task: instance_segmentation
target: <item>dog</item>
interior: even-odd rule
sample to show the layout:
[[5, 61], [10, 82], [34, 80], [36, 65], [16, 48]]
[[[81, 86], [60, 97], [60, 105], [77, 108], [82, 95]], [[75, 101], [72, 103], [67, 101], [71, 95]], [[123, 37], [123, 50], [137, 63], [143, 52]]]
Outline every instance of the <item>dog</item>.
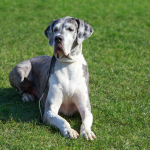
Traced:
[[[84, 21], [80, 19], [69, 17], [65, 17], [52, 21], [49, 25], [44, 32], [49, 41], [49, 45], [53, 47], [54, 53], [56, 60], [53, 73], [51, 75], [48, 82], [48, 86], [46, 87], [45, 94], [41, 101], [42, 105], [45, 107], [43, 118], [43, 123], [57, 127], [63, 135], [64, 137], [72, 139], [77, 139], [79, 135], [75, 130], [71, 128], [70, 124], [63, 118], [59, 114], [61, 113], [65, 115], [72, 116], [74, 113], [79, 112], [81, 116], [82, 120], [82, 124], [80, 130], [80, 135], [88, 140], [93, 140], [97, 137], [95, 135], [91, 130], [93, 119], [89, 98], [89, 77], [88, 66], [82, 54], [82, 42], [86, 39], [91, 36], [94, 31], [92, 27]], [[36, 97], [38, 100], [41, 96], [48, 77], [49, 71], [49, 67], [52, 57], [48, 56], [39, 56], [26, 60], [20, 63], [10, 72], [9, 76], [9, 80], [11, 85], [18, 90], [19, 94], [22, 95], [22, 100], [27, 102], [30, 101], [34, 101]]]

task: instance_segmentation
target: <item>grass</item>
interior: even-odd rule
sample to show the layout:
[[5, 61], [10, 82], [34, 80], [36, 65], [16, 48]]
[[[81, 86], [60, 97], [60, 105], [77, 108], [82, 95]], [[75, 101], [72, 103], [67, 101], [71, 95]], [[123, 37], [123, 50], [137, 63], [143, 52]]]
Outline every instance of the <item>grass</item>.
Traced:
[[[34, 0], [30, 1], [24, 0], [4, 0], [0, 2], [0, 149], [77, 149], [124, 149], [145, 150], [150, 149], [150, 60], [150, 0], [100, 0], [84, 1], [78, 0], [74, 1], [48, 0]], [[48, 41], [44, 35], [44, 31], [51, 21], [66, 16], [70, 16], [82, 19], [92, 25], [95, 31], [91, 37], [83, 42], [83, 53], [88, 63], [90, 75], [90, 100], [94, 119], [92, 129], [98, 138], [94, 141], [87, 141], [81, 138], [74, 140], [64, 139], [58, 130], [50, 126], [46, 126], [39, 122], [39, 117], [38, 102], [28, 103], [23, 103], [17, 92], [10, 86], [8, 78], [9, 73], [15, 65], [22, 61], [38, 55], [52, 55], [52, 48], [48, 46]], [[81, 123], [81, 117], [77, 115], [71, 118], [65, 117], [72, 127], [79, 132]]]

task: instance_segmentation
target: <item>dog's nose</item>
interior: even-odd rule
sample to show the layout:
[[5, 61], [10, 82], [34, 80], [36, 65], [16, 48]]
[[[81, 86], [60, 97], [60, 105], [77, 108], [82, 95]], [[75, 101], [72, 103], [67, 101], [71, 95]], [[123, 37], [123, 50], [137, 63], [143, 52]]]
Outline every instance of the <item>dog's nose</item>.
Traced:
[[62, 42], [63, 38], [62, 36], [56, 36], [55, 38], [55, 42], [60, 43]]

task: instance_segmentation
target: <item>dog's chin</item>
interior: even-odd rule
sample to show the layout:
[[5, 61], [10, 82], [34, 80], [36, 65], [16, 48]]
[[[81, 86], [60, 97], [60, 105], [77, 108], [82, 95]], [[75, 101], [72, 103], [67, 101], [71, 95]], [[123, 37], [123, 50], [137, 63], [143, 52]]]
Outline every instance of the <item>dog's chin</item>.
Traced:
[[56, 58], [59, 59], [63, 58], [68, 59], [70, 59], [69, 55], [65, 55], [65, 54], [61, 52], [56, 52], [58, 53], [55, 53]]
[[65, 53], [62, 47], [59, 46], [55, 46], [54, 49], [54, 53], [57, 59], [64, 58], [69, 58], [69, 55], [65, 54]]
[[58, 59], [64, 56], [65, 56], [65, 55], [62, 49], [58, 48], [56, 49], [54, 49], [54, 53], [55, 55]]
[[65, 62], [72, 63], [79, 59], [81, 56], [80, 54], [78, 55], [65, 54], [65, 51], [62, 49], [57, 47], [57, 50], [56, 47], [54, 47], [54, 54], [57, 60], [61, 62], [63, 62], [67, 63]]

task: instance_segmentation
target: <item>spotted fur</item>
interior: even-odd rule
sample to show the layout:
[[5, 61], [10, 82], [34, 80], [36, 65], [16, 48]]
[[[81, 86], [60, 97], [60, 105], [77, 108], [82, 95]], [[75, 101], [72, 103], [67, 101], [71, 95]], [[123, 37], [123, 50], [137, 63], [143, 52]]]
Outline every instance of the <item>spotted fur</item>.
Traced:
[[[49, 83], [46, 89], [45, 94], [42, 100], [42, 103], [45, 107], [43, 119], [43, 123], [51, 125], [57, 127], [65, 137], [72, 139], [72, 138], [76, 139], [79, 135], [75, 130], [71, 128], [70, 124], [63, 118], [59, 114], [69, 115], [70, 116], [79, 111], [82, 119], [82, 124], [80, 130], [81, 136], [86, 138], [88, 140], [93, 140], [96, 138], [94, 134], [91, 130], [93, 119], [89, 98], [89, 76], [88, 67], [86, 62], [82, 54], [82, 43], [86, 38], [90, 37], [93, 32], [93, 28], [87, 23], [80, 19], [69, 17], [65, 17], [52, 21], [51, 23], [44, 32], [46, 37], [49, 39], [49, 45], [53, 47], [55, 56], [57, 60], [56, 61], [53, 73], [49, 79]], [[13, 87], [17, 89], [22, 96], [22, 101], [32, 101], [36, 98], [40, 98], [43, 91], [48, 77], [49, 67], [51, 60], [51, 56], [38, 56], [40, 57], [35, 57], [20, 63], [11, 71], [9, 77], [10, 83]]]

